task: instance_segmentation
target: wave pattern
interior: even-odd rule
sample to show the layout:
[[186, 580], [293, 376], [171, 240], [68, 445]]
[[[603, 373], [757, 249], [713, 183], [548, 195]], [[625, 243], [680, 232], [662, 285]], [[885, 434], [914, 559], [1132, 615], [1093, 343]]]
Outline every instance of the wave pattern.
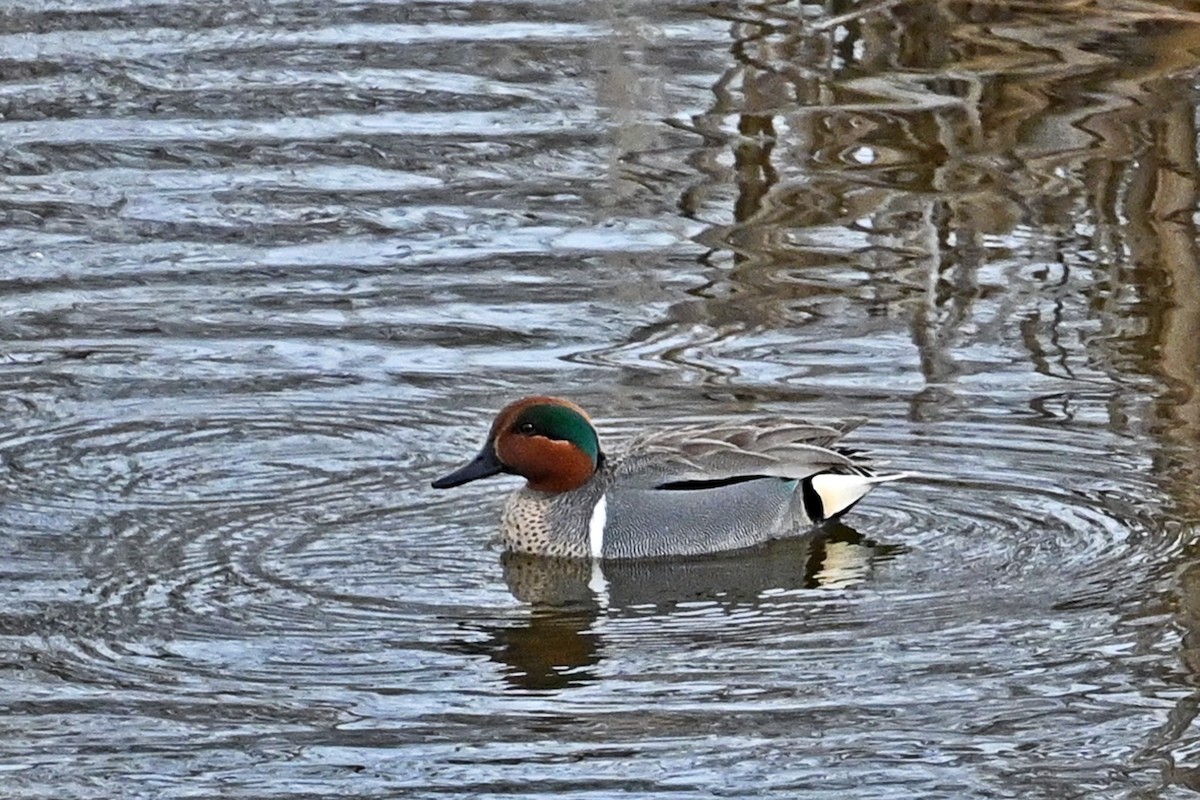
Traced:
[[[5, 797], [643, 796], [972, 797], [1150, 796], [1193, 785], [1192, 569], [1198, 508], [1188, 308], [1172, 227], [1195, 212], [1167, 191], [1183, 180], [1170, 109], [1191, 109], [1188, 9], [1142, 3], [1073, 11], [1071, 25], [1049, 9], [882, 4], [831, 17], [823, 6], [415, 2], [195, 4], [58, 0], [0, 8], [0, 545], [0, 765]], [[839, 526], [757, 550], [676, 564], [564, 564], [500, 554], [492, 539], [501, 486], [433, 493], [428, 479], [475, 450], [500, 399], [533, 391], [570, 394], [609, 423], [605, 435], [746, 412], [871, 417], [855, 440], [922, 478], [879, 489]]]

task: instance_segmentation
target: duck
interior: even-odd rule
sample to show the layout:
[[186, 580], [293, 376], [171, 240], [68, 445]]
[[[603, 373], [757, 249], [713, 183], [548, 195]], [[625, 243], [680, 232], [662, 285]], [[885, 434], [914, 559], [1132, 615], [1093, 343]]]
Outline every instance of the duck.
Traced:
[[785, 419], [746, 418], [706, 425], [688, 425], [636, 434], [621, 447], [606, 452], [589, 414], [572, 400], [539, 394], [513, 401], [499, 411], [478, 454], [468, 463], [431, 482], [434, 489], [447, 489], [501, 474], [522, 476], [527, 482], [508, 497], [501, 514], [500, 534], [505, 550], [533, 555], [594, 560], [646, 559], [704, 555], [753, 547], [781, 537], [801, 535], [845, 514], [878, 484], [908, 477], [905, 473], [881, 474], [867, 453], [839, 445], [841, 438], [866, 420], [854, 419], [828, 424]]

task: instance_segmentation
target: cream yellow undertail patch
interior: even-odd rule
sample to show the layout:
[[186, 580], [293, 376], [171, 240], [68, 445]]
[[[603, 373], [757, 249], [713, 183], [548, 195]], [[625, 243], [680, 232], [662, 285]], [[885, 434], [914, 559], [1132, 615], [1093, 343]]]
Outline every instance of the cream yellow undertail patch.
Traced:
[[907, 476], [902, 474], [870, 477], [855, 475], [825, 473], [814, 476], [810, 480], [812, 488], [820, 498], [825, 519], [834, 517], [848, 509], [864, 497], [876, 484], [899, 479]]

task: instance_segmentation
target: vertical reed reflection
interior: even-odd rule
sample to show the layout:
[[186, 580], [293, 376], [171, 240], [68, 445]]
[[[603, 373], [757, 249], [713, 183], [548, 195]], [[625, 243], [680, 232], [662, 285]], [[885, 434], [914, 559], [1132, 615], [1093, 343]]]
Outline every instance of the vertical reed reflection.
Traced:
[[1156, 395], [1152, 426], [1164, 442], [1159, 467], [1175, 486], [1176, 496], [1193, 517], [1200, 517], [1200, 497], [1196, 493], [1196, 482], [1200, 475], [1195, 446], [1200, 440], [1200, 395], [1196, 394], [1200, 377], [1200, 279], [1196, 240], [1197, 174], [1195, 110], [1179, 103], [1144, 123], [1149, 145], [1138, 156], [1138, 164], [1130, 170], [1129, 188], [1125, 200], [1131, 268], [1130, 278], [1143, 300], [1145, 331], [1137, 337], [1136, 369], [1159, 380], [1165, 388]]
[[[962, 343], [983, 265], [1012, 254], [1014, 233], [1032, 240], [1040, 256], [1063, 269], [1034, 271], [1032, 288], [1052, 294], [1065, 285], [1064, 272], [1079, 264], [1109, 278], [1090, 282], [1083, 307], [1111, 334], [1101, 339], [1109, 367], [1121, 379], [1127, 370], [1163, 385], [1152, 414], [1188, 503], [1195, 507], [1196, 466], [1179, 462], [1180, 442], [1196, 442], [1200, 429], [1196, 341], [1200, 328], [1200, 290], [1195, 252], [1196, 134], [1190, 76], [1195, 73], [1200, 17], [1168, 4], [1137, 3], [1096, 17], [1088, 27], [1060, 8], [947, 2], [936, 4], [880, 4], [866, 8], [765, 4], [724, 12], [732, 25], [734, 63], [715, 86], [712, 108], [694, 121], [708, 143], [692, 160], [707, 178], [684, 193], [683, 207], [713, 223], [700, 239], [711, 247], [732, 254], [737, 279], [755, 283], [754, 273], [768, 269], [797, 271], [843, 263], [891, 280], [900, 274], [926, 379], [934, 387], [955, 377], [953, 343]], [[1030, 359], [1039, 371], [1071, 373], [1058, 340], [1063, 304], [1057, 303], [1045, 320], [1035, 308], [1021, 332]], [[737, 187], [729, 210], [714, 187], [728, 181]], [[1110, 302], [1126, 282], [1135, 289], [1136, 302]], [[1114, 327], [1110, 317], [1132, 312], [1142, 323]]]
[[[1130, 283], [1140, 300], [1141, 331], [1130, 337], [1131, 368], [1154, 380], [1156, 385], [1148, 426], [1158, 443], [1153, 466], [1175, 504], [1175, 514], [1194, 528], [1200, 521], [1200, 391], [1200, 262], [1197, 257], [1195, 214], [1197, 210], [1197, 135], [1194, 106], [1179, 100], [1189, 94], [1187, 81], [1164, 79], [1146, 84], [1152, 101], [1145, 104], [1157, 112], [1135, 122], [1144, 131], [1147, 145], [1130, 165], [1121, 210], [1127, 221]], [[1196, 766], [1180, 762], [1175, 753], [1196, 747], [1197, 737], [1192, 727], [1200, 707], [1200, 695], [1194, 692], [1177, 702], [1167, 722], [1148, 745], [1142, 757], [1165, 763], [1163, 782], [1196, 790], [1200, 785]], [[1176, 565], [1176, 622], [1183, 632], [1180, 658], [1192, 687], [1200, 674], [1196, 650], [1200, 632], [1200, 555], [1194, 545], [1186, 549], [1180, 563]], [[1192, 28], [1189, 45], [1177, 33], [1162, 37], [1161, 62], [1175, 63], [1174, 47], [1196, 46], [1197, 32]]]
[[[1146, 3], [1100, 15], [1087, 27], [1055, 6], [1037, 10], [1006, 3], [879, 4], [864, 10], [813, 5], [752, 5], [725, 14], [731, 22], [733, 64], [714, 87], [713, 106], [694, 121], [708, 143], [691, 161], [706, 177], [683, 194], [682, 207], [713, 224], [699, 239], [716, 251], [730, 252], [741, 280], [753, 285], [764, 270], [803, 271], [843, 264], [891, 279], [900, 275], [927, 381], [932, 386], [954, 378], [953, 342], [962, 342], [961, 322], [971, 314], [981, 266], [1011, 250], [1004, 238], [1018, 232], [1037, 241], [1048, 259], [1064, 263], [1078, 257], [1078, 245], [1066, 246], [1085, 227], [1100, 248], [1118, 219], [1113, 188], [1149, 166], [1137, 160], [1157, 148], [1161, 136], [1146, 127], [1185, 124], [1192, 107], [1178, 73], [1194, 69], [1195, 56], [1181, 56], [1196, 31], [1196, 18], [1181, 13], [1168, 24], [1156, 20], [1172, 9]], [[1048, 347], [1037, 339], [1057, 336], [1052, 318], [1026, 339], [1032, 360], [1044, 360]], [[731, 183], [737, 188], [729, 208], [715, 187]], [[1042, 272], [1033, 280], [1061, 285], [1062, 274]], [[1181, 131], [1184, 151], [1194, 151], [1194, 138]], [[1163, 155], [1180, 164], [1177, 146]], [[1164, 110], [1181, 116], [1172, 124]]]
[[[1084, 344], [1086, 364], [1108, 374], [1118, 386], [1136, 385], [1149, 391], [1110, 402], [1110, 429], [1134, 436], [1144, 421], [1157, 442], [1153, 465], [1183, 520], [1200, 521], [1200, 265], [1197, 256], [1197, 139], [1194, 82], [1200, 45], [1200, 17], [1184, 4], [1137, 2], [1095, 12], [1084, 25], [1071, 7], [1002, 3], [877, 3], [873, 4], [754, 4], [716, 13], [731, 22], [733, 63], [714, 87], [712, 107], [694, 120], [706, 143], [691, 161], [705, 177], [683, 194], [682, 206], [711, 225], [698, 239], [714, 251], [731, 253], [733, 280], [750, 287], [784, 271], [800, 276], [842, 266], [868, 273], [878, 303], [899, 302], [907, 311], [927, 388], [912, 398], [913, 416], [942, 415], [960, 372], [959, 350], [996, 334], [973, 318], [984, 287], [981, 270], [1008, 262], [1038, 262], [1033, 269], [1014, 268], [1003, 306], [1020, 311], [1019, 338], [1036, 373], [1071, 379], [1083, 362], [1068, 343], [1068, 322], [1091, 322], [1101, 333]], [[1200, 638], [1198, 580], [1179, 582], [1188, 671], [1197, 679], [1194, 641]], [[1193, 719], [1195, 696], [1180, 704], [1180, 714]], [[721, 183], [736, 189], [731, 203], [716, 189]], [[848, 291], [813, 283], [807, 292]], [[1170, 736], [1155, 749], [1170, 750]]]

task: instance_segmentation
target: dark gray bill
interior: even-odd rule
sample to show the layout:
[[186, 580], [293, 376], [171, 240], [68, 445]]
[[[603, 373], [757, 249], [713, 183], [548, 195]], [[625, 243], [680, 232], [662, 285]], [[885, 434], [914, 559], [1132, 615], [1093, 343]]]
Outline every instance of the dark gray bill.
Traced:
[[495, 455], [494, 448], [490, 441], [473, 460], [460, 468], [432, 482], [432, 487], [438, 489], [450, 488], [500, 473], [504, 470], [504, 466]]

